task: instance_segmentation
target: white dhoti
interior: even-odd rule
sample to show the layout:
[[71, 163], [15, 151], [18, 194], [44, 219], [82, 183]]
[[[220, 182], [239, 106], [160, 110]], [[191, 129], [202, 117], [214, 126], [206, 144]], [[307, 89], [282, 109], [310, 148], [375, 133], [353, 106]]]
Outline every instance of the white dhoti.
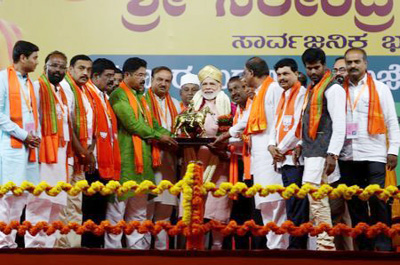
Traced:
[[[112, 225], [116, 225], [119, 221], [124, 220], [127, 222], [134, 221], [145, 221], [147, 212], [147, 195], [137, 196], [131, 197], [123, 201], [119, 201], [116, 196], [114, 202], [109, 202], [107, 206], [107, 211], [106, 218]], [[150, 242], [151, 237], [148, 233], [146, 234], [142, 234], [135, 230], [132, 234], [126, 236], [126, 240], [127, 248], [134, 249], [148, 250], [150, 247], [151, 240]], [[122, 234], [115, 235], [110, 233], [105, 233], [105, 248], [122, 248]]]
[[[26, 220], [28, 220], [34, 225], [41, 221], [45, 221], [49, 223], [59, 220], [60, 211], [67, 205], [67, 193], [63, 191], [61, 193], [53, 197], [48, 195], [44, 192], [38, 197], [31, 195], [29, 196], [26, 211]], [[41, 163], [39, 166], [40, 180], [48, 183], [49, 185], [54, 186], [60, 181], [67, 182], [67, 146], [58, 148], [58, 163], [54, 164], [49, 164]], [[28, 231], [25, 236], [25, 248], [38, 248], [42, 247], [53, 248], [57, 237], [56, 233], [48, 236], [42, 231], [33, 237]]]

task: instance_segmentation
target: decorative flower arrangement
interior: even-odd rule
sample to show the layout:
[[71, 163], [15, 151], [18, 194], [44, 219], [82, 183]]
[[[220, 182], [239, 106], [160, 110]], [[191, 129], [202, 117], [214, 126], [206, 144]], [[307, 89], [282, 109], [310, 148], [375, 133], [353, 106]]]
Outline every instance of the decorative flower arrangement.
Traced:
[[[149, 193], [157, 196], [167, 189], [173, 196], [178, 196], [181, 192], [186, 193], [188, 197], [192, 191], [194, 168], [199, 165], [194, 164], [189, 164], [185, 177], [174, 185], [170, 181], [164, 180], [157, 185], [150, 181], [146, 180], [140, 183], [133, 181], [128, 181], [121, 184], [117, 181], [110, 181], [105, 185], [100, 182], [95, 182], [90, 184], [85, 180], [79, 181], [74, 185], [64, 182], [59, 182], [53, 187], [45, 182], [41, 182], [37, 186], [24, 180], [19, 188], [14, 182], [8, 182], [0, 186], [0, 198], [9, 192], [11, 192], [16, 196], [21, 196], [24, 192], [28, 192], [35, 196], [39, 196], [44, 192], [50, 196], [56, 196], [63, 191], [72, 196], [82, 193], [89, 196], [99, 193], [104, 196], [114, 194], [121, 196], [128, 192], [132, 192], [136, 195]], [[376, 196], [381, 200], [385, 201], [391, 198], [400, 199], [400, 190], [395, 186], [390, 186], [383, 188], [376, 184], [370, 185], [363, 189], [357, 186], [347, 186], [342, 184], [335, 188], [325, 184], [318, 189], [310, 184], [305, 184], [299, 187], [295, 184], [285, 187], [281, 185], [268, 185], [264, 187], [259, 184], [255, 184], [251, 187], [247, 187], [246, 183], [238, 182], [234, 184], [227, 182], [223, 183], [217, 188], [214, 183], [207, 181], [199, 188], [203, 196], [210, 190], [214, 196], [219, 197], [227, 195], [232, 199], [236, 196], [240, 194], [246, 197], [253, 197], [257, 194], [264, 197], [278, 192], [284, 199], [288, 199], [292, 197], [303, 199], [309, 194], [315, 199], [321, 199], [327, 197], [334, 199], [342, 197], [349, 201], [354, 195], [363, 200], [369, 200], [372, 196]]]
[[233, 122], [233, 116], [230, 114], [226, 115], [219, 116], [217, 121], [218, 127], [217, 135], [219, 135], [223, 133], [228, 131], [232, 126]]
[[[264, 236], [271, 232], [277, 234], [289, 234], [296, 237], [308, 234], [314, 236], [325, 232], [332, 236], [336, 236], [341, 235], [355, 238], [363, 234], [370, 238], [383, 234], [391, 238], [400, 234], [400, 224], [395, 224], [390, 227], [383, 223], [378, 223], [374, 225], [369, 225], [365, 223], [359, 223], [353, 228], [341, 223], [332, 227], [328, 224], [324, 223], [314, 226], [310, 223], [306, 223], [296, 226], [290, 221], [286, 221], [280, 226], [273, 222], [269, 222], [264, 226], [256, 224], [254, 220], [247, 221], [242, 225], [238, 225], [234, 220], [226, 224], [213, 220], [205, 224], [198, 224], [196, 230], [199, 234], [203, 234], [213, 230], [221, 232], [225, 236], [236, 234], [243, 235], [250, 231], [255, 236]], [[189, 227], [183, 221], [179, 221], [175, 226], [166, 221], [161, 221], [154, 223], [148, 220], [142, 222], [136, 221], [126, 222], [122, 220], [113, 226], [109, 221], [103, 221], [98, 225], [89, 219], [81, 225], [75, 222], [71, 222], [67, 224], [57, 221], [51, 223], [43, 222], [39, 222], [34, 225], [28, 221], [21, 223], [17, 221], [13, 221], [8, 224], [0, 221], [0, 232], [8, 235], [15, 229], [20, 236], [24, 236], [27, 231], [34, 236], [41, 231], [49, 235], [54, 233], [58, 230], [62, 234], [68, 234], [71, 230], [78, 234], [91, 233], [101, 237], [104, 233], [117, 234], [130, 234], [137, 230], [140, 233], [150, 233], [154, 235], [158, 234], [161, 230], [167, 231], [168, 235], [173, 236], [180, 234], [187, 236], [193, 235], [193, 232], [187, 233]]]

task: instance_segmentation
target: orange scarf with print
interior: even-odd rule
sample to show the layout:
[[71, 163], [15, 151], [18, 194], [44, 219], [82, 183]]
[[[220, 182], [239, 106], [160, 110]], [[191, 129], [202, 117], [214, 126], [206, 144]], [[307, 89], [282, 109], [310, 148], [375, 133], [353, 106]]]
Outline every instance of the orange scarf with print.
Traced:
[[[85, 87], [88, 95], [88, 98], [93, 107], [95, 120], [94, 133], [96, 141], [97, 159], [99, 173], [102, 178], [108, 180], [120, 180], [121, 163], [121, 159], [119, 145], [117, 137], [117, 126], [116, 117], [107, 99], [104, 97], [105, 106], [100, 96], [97, 92], [94, 84], [89, 80]], [[110, 120], [111, 128], [109, 128], [109, 122]]]
[[[293, 128], [294, 124], [295, 104], [298, 95], [300, 91], [301, 86], [301, 82], [296, 82], [291, 89], [289, 97], [287, 104], [286, 102], [286, 98], [285, 93], [282, 93], [276, 112], [277, 120], [276, 125], [276, 129], [278, 133], [278, 142], [281, 142], [289, 131]], [[283, 117], [286, 116], [291, 116], [291, 122], [290, 126], [283, 126], [282, 121]]]
[[[229, 181], [229, 182], [234, 184], [238, 182], [238, 155], [234, 153], [234, 147], [232, 146], [230, 147], [231, 155], [230, 160]], [[242, 160], [243, 160], [244, 168], [244, 180], [248, 180], [251, 179], [250, 168], [250, 157], [249, 146], [248, 142], [243, 139]], [[244, 110], [241, 108], [238, 108], [235, 114], [233, 121], [233, 125], [237, 124], [238, 120], [239, 120], [240, 116], [242, 116], [244, 111], [248, 110], [250, 105], [251, 105], [251, 99], [247, 99], [246, 105]]]
[[64, 109], [64, 106], [68, 106], [67, 99], [64, 91], [60, 85], [61, 103], [59, 100], [53, 87], [50, 83], [47, 77], [43, 74], [39, 79], [40, 109], [41, 107], [42, 115], [41, 123], [42, 139], [39, 151], [39, 162], [49, 164], [57, 163], [58, 159], [58, 146], [64, 147], [66, 143], [64, 139], [63, 118], [59, 119], [56, 108], [57, 104], [62, 105], [61, 108], [68, 112], [68, 109]]
[[[152, 110], [156, 119], [161, 127], [162, 124], [161, 117], [162, 116], [161, 112], [162, 110], [160, 105], [156, 98], [155, 99], [156, 96], [153, 91], [151, 87], [148, 91], [150, 99]], [[166, 93], [165, 98], [168, 109], [171, 116], [171, 127], [172, 127], [175, 120], [175, 117], [178, 115], [177, 110], [169, 93]], [[173, 128], [167, 128], [171, 130]]]
[[[121, 82], [120, 85], [121, 89], [125, 92], [128, 98], [130, 105], [132, 108], [136, 119], [138, 120], [139, 116], [139, 111], [141, 111], [145, 119], [148, 123], [151, 128], [153, 128], [153, 123], [150, 109], [148, 106], [144, 97], [141, 97], [141, 101], [143, 108], [141, 106], [136, 97], [131, 90], [125, 83], [126, 82]], [[137, 135], [132, 135], [132, 139], [134, 148], [135, 163], [136, 167], [135, 169], [137, 174], [142, 174], [144, 170], [143, 156], [142, 145], [142, 139]], [[153, 167], [161, 166], [161, 158], [159, 149], [153, 145], [152, 152]]]
[[[9, 95], [10, 115], [10, 119], [15, 123], [21, 128], [23, 128], [22, 101], [21, 103], [21, 86], [15, 68], [11, 66], [7, 68], [8, 76]], [[31, 108], [33, 113], [35, 130], [39, 129], [38, 128], [38, 111], [36, 99], [33, 86], [31, 80], [27, 76], [27, 82], [30, 98], [30, 102], [31, 106], [26, 107]], [[15, 137], [11, 136], [11, 148], [22, 148], [23, 142]], [[34, 148], [29, 148], [29, 162], [36, 162], [36, 152]]]
[[263, 132], [267, 127], [267, 121], [265, 113], [265, 104], [264, 100], [269, 87], [274, 81], [269, 75], [264, 81], [258, 93], [254, 97], [247, 125], [245, 131], [244, 129], [244, 134], [247, 135], [259, 133]]
[[[385, 134], [387, 131], [382, 110], [378, 93], [372, 76], [368, 72], [367, 77], [367, 83], [369, 90], [369, 99], [368, 122], [368, 133], [372, 135], [375, 134]], [[347, 77], [344, 82], [343, 86], [346, 92], [347, 98], [350, 98], [349, 93], [349, 80]]]

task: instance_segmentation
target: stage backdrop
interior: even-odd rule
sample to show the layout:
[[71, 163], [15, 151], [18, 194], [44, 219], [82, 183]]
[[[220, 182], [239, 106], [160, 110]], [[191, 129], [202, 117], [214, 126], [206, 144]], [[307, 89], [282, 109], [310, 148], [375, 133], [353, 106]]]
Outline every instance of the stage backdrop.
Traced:
[[111, 59], [121, 68], [125, 59], [132, 56], [140, 56], [148, 61], [149, 69], [156, 66], [165, 65], [173, 69], [174, 77], [171, 93], [178, 98], [180, 77], [187, 72], [197, 73], [200, 68], [207, 64], [214, 64], [224, 72], [224, 89], [229, 78], [240, 73], [247, 58], [257, 55], [266, 59], [271, 68], [278, 59], [288, 56], [294, 57], [301, 66], [300, 56], [305, 49], [311, 47], [319, 47], [324, 49], [328, 56], [328, 65], [332, 66], [335, 58], [342, 55], [349, 47], [360, 47], [365, 49], [369, 56], [369, 69], [376, 78], [386, 83], [392, 90], [400, 115], [400, 34], [399, 30], [400, 10], [400, 1], [388, 0], [0, 0], [0, 68], [6, 67], [10, 63], [12, 47], [16, 40], [23, 39], [36, 43], [40, 48], [41, 63], [33, 77], [37, 77], [43, 67], [43, 62], [45, 55], [56, 49], [65, 52], [69, 58], [77, 54], [87, 54], [94, 58], [105, 57]]

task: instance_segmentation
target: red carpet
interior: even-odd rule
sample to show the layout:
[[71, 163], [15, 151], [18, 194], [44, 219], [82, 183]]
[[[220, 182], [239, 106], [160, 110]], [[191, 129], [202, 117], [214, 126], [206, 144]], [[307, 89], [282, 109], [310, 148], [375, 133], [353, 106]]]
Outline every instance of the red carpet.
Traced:
[[144, 265], [233, 265], [240, 264], [253, 265], [260, 264], [264, 265], [268, 264], [275, 265], [329, 265], [333, 264], [348, 265], [374, 265], [399, 264], [400, 258], [400, 253], [366, 252], [343, 252], [289, 251], [264, 250], [260, 251], [189, 251], [181, 250], [159, 251], [115, 250], [95, 249], [0, 249], [1, 264], [14, 265], [29, 264], [46, 265], [87, 265], [91, 264], [100, 265], [115, 265], [125, 264]]

